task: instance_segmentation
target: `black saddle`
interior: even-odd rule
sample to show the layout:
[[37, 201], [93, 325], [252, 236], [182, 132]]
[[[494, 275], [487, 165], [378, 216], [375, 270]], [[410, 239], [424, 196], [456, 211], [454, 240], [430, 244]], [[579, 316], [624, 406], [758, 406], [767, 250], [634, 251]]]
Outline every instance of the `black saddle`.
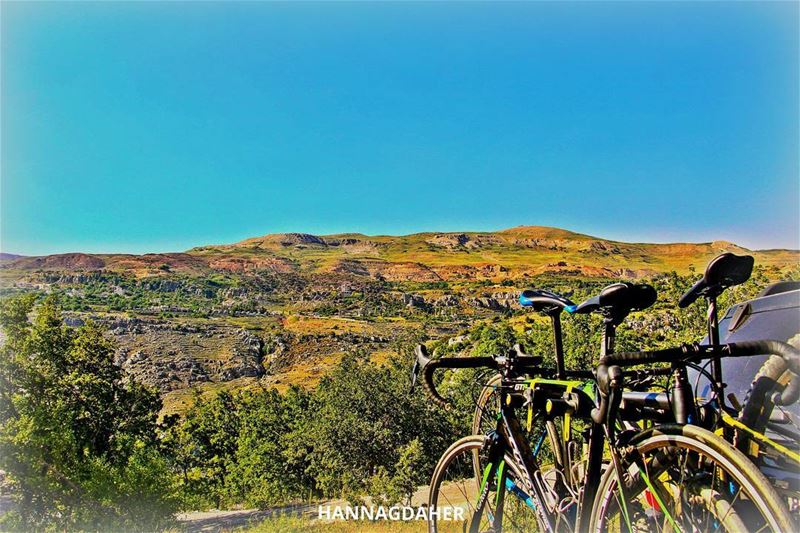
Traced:
[[567, 298], [552, 292], [544, 290], [534, 290], [531, 289], [523, 291], [520, 295], [519, 300], [520, 305], [524, 307], [529, 307], [537, 311], [550, 316], [560, 314], [564, 309], [571, 313], [575, 311], [576, 307], [574, 303]]
[[626, 282], [618, 282], [605, 287], [598, 295], [588, 299], [577, 306], [575, 313], [580, 314], [586, 314], [596, 312], [601, 314], [610, 322], [615, 325], [621, 323], [628, 314], [635, 310], [643, 310], [654, 304], [657, 298], [657, 294], [654, 288], [647, 284], [634, 284]]
[[722, 293], [726, 288], [744, 283], [750, 278], [755, 260], [752, 256], [738, 256], [732, 253], [723, 253], [712, 260], [707, 266], [703, 277], [694, 284], [680, 299], [677, 305], [681, 308], [685, 308], [702, 296], [712, 298]]

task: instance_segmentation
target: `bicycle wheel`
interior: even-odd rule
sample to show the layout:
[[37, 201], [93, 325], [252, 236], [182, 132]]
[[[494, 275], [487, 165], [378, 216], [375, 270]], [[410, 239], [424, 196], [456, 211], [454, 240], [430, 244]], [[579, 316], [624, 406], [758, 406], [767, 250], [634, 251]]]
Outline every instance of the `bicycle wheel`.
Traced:
[[496, 423], [496, 417], [500, 407], [500, 399], [498, 391], [502, 378], [499, 374], [495, 374], [487, 383], [483, 388], [476, 403], [476, 407], [473, 418], [472, 429], [472, 434], [477, 435], [484, 434], [495, 427]]
[[[430, 487], [428, 509], [441, 511], [439, 517], [430, 512], [429, 521], [429, 529], [431, 533], [455, 531], [468, 531], [470, 522], [477, 511], [482, 476], [476, 476], [473, 467], [473, 453], [481, 453], [486, 437], [481, 435], [473, 435], [461, 439], [455, 443], [445, 452], [435, 468]], [[538, 529], [537, 515], [526, 489], [530, 484], [524, 480], [523, 470], [509, 454], [505, 455], [505, 468], [507, 473], [506, 492], [502, 504], [502, 530], [514, 532], [533, 531]], [[499, 524], [494, 524], [497, 513], [495, 498], [496, 480], [489, 480], [492, 489], [483, 506], [479, 532], [498, 530]], [[448, 506], [451, 510], [450, 515], [455, 519], [447, 521], [442, 513]]]
[[[790, 381], [792, 374], [787, 369], [785, 362], [781, 357], [773, 355], [765, 361], [755, 376], [751, 385], [746, 394], [743, 407], [739, 419], [745, 426], [759, 433], [764, 433], [775, 405], [771, 402], [770, 395], [776, 391], [782, 391]], [[736, 448], [747, 454], [750, 450], [751, 434], [745, 430], [737, 429], [735, 437]], [[758, 452], [757, 445], [754, 452], [756, 456]]]
[[620, 494], [617, 470], [610, 466], [601, 481], [591, 513], [589, 531], [726, 531], [792, 531], [791, 518], [784, 504], [766, 479], [746, 457], [717, 435], [696, 426], [665, 425], [646, 430], [634, 437], [621, 456], [621, 471], [625, 473], [623, 488], [624, 496]]

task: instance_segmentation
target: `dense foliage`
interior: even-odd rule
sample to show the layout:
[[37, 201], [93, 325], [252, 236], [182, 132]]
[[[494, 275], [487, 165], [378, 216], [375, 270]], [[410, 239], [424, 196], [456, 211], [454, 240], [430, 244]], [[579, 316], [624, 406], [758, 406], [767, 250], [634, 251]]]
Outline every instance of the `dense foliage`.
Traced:
[[[440, 376], [440, 390], [454, 402], [448, 413], [432, 405], [420, 390], [409, 392], [412, 338], [397, 345], [393, 356], [380, 366], [355, 347], [312, 391], [292, 387], [284, 394], [261, 388], [197, 397], [186, 413], [157, 420], [161, 405], [157, 393], [131, 380], [112, 362], [115, 349], [99, 327], [90, 323], [77, 329], [65, 327], [57, 303], [49, 298], [36, 305], [35, 296], [23, 295], [0, 301], [0, 323], [4, 336], [0, 356], [0, 465], [13, 485], [17, 511], [5, 516], [3, 529], [59, 529], [82, 530], [131, 529], [153, 530], [163, 526], [178, 508], [193, 509], [239, 505], [264, 507], [290, 501], [326, 497], [343, 497], [354, 500], [370, 495], [374, 501], [395, 502], [408, 500], [416, 487], [426, 482], [439, 455], [452, 440], [468, 432], [475, 397], [489, 376], [478, 371], [449, 372]], [[653, 309], [633, 314], [619, 330], [618, 349], [657, 348], [701, 339], [705, 330], [703, 305], [677, 311], [674, 304], [695, 276], [668, 274], [652, 279], [660, 297]], [[517, 343], [552, 362], [552, 335], [548, 319], [516, 309], [473, 324], [457, 336], [428, 343], [435, 356], [498, 354]], [[564, 339], [568, 368], [589, 368], [595, 362], [600, 340], [600, 325], [597, 317], [564, 317]], [[570, 293], [576, 302], [598, 291], [608, 280], [553, 280], [547, 288]], [[759, 268], [749, 283], [726, 292], [719, 305], [723, 310], [733, 302], [755, 296], [771, 276]]]
[[430, 406], [422, 394], [409, 394], [408, 367], [397, 357], [384, 366], [377, 366], [358, 353], [347, 356], [312, 393], [293, 387], [283, 396], [272, 390], [248, 391], [235, 395], [222, 392], [209, 400], [196, 402], [182, 421], [176, 421], [166, 436], [173, 449], [183, 495], [192, 507], [221, 506], [242, 502], [251, 506], [262, 506], [316, 496], [357, 498], [367, 494], [399, 501], [407, 497], [411, 487], [421, 484], [432, 468], [441, 451], [456, 434], [452, 421]]
[[75, 331], [64, 326], [54, 300], [46, 299], [31, 318], [35, 300], [29, 296], [5, 300], [0, 307], [0, 321], [6, 338], [0, 351], [0, 466], [12, 478], [19, 501], [16, 512], [5, 515], [3, 529], [77, 529], [84, 530], [133, 529], [154, 530], [171, 517], [176, 505], [168, 463], [159, 451], [156, 420], [161, 403], [155, 392], [133, 382], [125, 381], [121, 371], [113, 362], [113, 348], [96, 326], [89, 324]]
[[379, 500], [403, 501], [427, 477], [444, 446], [459, 433], [453, 419], [434, 409], [421, 393], [410, 394], [407, 352], [380, 366], [371, 363], [366, 353], [350, 353], [311, 393], [295, 387], [283, 395], [268, 389], [231, 393], [223, 391], [210, 398], [198, 397], [184, 417], [171, 416], [157, 424], [161, 402], [155, 392], [128, 379], [113, 362], [114, 347], [92, 323], [76, 329], [65, 327], [56, 301], [48, 298], [34, 309], [34, 296], [20, 296], [0, 301], [0, 322], [5, 336], [0, 359], [1, 398], [0, 464], [14, 487], [15, 511], [5, 516], [3, 526], [8, 529], [153, 530], [164, 525], [178, 508], [221, 508], [235, 504], [259, 506], [315, 497], [344, 497], [355, 499], [371, 494]]

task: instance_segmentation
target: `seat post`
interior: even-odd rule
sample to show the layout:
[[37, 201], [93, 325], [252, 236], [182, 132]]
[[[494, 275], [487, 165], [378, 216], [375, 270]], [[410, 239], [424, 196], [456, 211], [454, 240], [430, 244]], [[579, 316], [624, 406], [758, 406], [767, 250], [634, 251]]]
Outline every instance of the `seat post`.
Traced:
[[616, 327], [612, 319], [608, 318], [604, 318], [604, 327], [602, 337], [601, 356], [603, 357], [614, 352], [615, 332]]
[[563, 346], [562, 334], [560, 316], [560, 312], [551, 314], [551, 318], [555, 351], [557, 371], [557, 379], [562, 380], [566, 379]]
[[707, 296], [708, 306], [708, 333], [709, 343], [712, 347], [713, 356], [712, 359], [712, 376], [715, 382], [716, 387], [721, 391], [718, 401], [721, 408], [724, 404], [724, 392], [725, 384], [723, 380], [721, 362], [721, 358], [719, 354], [720, 337], [716, 295], [711, 293]]

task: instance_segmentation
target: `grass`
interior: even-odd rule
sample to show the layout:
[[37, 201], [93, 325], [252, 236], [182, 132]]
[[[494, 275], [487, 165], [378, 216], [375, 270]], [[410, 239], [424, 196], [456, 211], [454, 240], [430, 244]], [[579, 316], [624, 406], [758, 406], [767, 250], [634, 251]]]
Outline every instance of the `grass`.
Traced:
[[281, 329], [280, 321], [279, 317], [267, 316], [252, 317], [244, 316], [242, 317], [225, 317], [224, 323], [254, 332], [273, 333], [279, 333]]
[[165, 415], [184, 412], [192, 405], [195, 394], [199, 393], [202, 398], [208, 398], [223, 390], [233, 392], [258, 387], [258, 378], [248, 377], [244, 377], [222, 382], [208, 382], [200, 383], [192, 387], [173, 390], [162, 394], [162, 399], [163, 405], [160, 415]]
[[333, 368], [341, 361], [344, 356], [343, 352], [329, 354], [309, 360], [296, 363], [291, 366], [286, 370], [276, 375], [275, 379], [271, 380], [271, 386], [275, 388], [282, 393], [286, 391], [290, 385], [297, 385], [304, 388], [312, 388], [316, 386], [325, 374]]
[[365, 335], [381, 334], [380, 328], [376, 327], [373, 323], [353, 319], [334, 317], [312, 317], [297, 315], [290, 315], [286, 319], [283, 325], [286, 331], [303, 334], [322, 334], [349, 333]]
[[[624, 268], [687, 273], [690, 266], [697, 268], [725, 249], [740, 253], [744, 250], [727, 242], [662, 244], [628, 243], [605, 240], [551, 228], [525, 228], [489, 234], [466, 233], [474, 237], [492, 237], [492, 243], [482, 243], [476, 247], [450, 247], [434, 245], [429, 241], [434, 234], [419, 234], [395, 237], [379, 236], [375, 237], [357, 236], [379, 245], [368, 250], [358, 248], [311, 246], [299, 247], [291, 246], [285, 247], [273, 242], [265, 242], [257, 252], [246, 246], [233, 245], [228, 249], [234, 253], [244, 254], [259, 253], [289, 258], [313, 270], [327, 267], [342, 259], [402, 263], [419, 263], [429, 267], [468, 266], [478, 267], [489, 264], [503, 265], [517, 273], [535, 270], [562, 261], [574, 266], [615, 269]], [[797, 251], [767, 250], [752, 252], [760, 265], [796, 263]], [[594, 242], [609, 248], [615, 248], [618, 253], [588, 247]], [[540, 242], [541, 246], [533, 246], [533, 242]], [[559, 249], [550, 249], [551, 244]]]
[[294, 533], [317, 532], [349, 533], [364, 532], [401, 532], [414, 533], [427, 531], [427, 523], [423, 521], [411, 521], [407, 522], [399, 521], [324, 521], [301, 517], [282, 516], [267, 519], [259, 523], [240, 530], [249, 533]]

